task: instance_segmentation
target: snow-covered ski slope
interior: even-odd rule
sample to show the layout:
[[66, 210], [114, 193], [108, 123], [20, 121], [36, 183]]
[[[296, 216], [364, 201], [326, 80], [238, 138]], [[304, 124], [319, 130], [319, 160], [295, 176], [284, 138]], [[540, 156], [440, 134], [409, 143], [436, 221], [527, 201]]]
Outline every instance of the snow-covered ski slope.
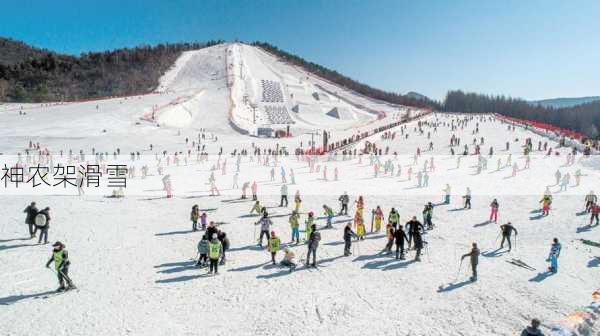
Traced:
[[[409, 109], [372, 100], [337, 86], [286, 63], [258, 48], [240, 43], [213, 46], [199, 50], [184, 52], [161, 79], [159, 85], [152, 94], [77, 102], [45, 104], [0, 104], [0, 113], [3, 123], [0, 129], [0, 137], [6, 142], [5, 153], [16, 153], [25, 139], [31, 139], [49, 146], [67, 139], [74, 148], [83, 147], [84, 141], [78, 141], [84, 136], [95, 136], [98, 142], [116, 144], [122, 151], [139, 149], [141, 140], [150, 134], [156, 144], [175, 132], [191, 136], [201, 129], [220, 135], [218, 139], [223, 144], [247, 141], [258, 143], [270, 143], [258, 138], [239, 138], [240, 134], [258, 135], [260, 129], [267, 131], [260, 134], [274, 136], [274, 131], [287, 131], [288, 126], [293, 139], [289, 139], [288, 144], [315, 139], [312, 133], [333, 130], [338, 138], [354, 134], [358, 131], [388, 124], [407, 114]], [[425, 111], [412, 109], [410, 115], [415, 116]], [[21, 127], [26, 123], [29, 128]]]
[[[206, 152], [217, 153], [223, 146], [224, 156], [210, 155], [208, 162], [197, 163], [194, 148], [184, 137], [197, 140], [198, 129], [157, 127], [150, 123], [135, 124], [144, 106], [179, 98], [178, 92], [142, 97], [29, 109], [26, 116], [7, 110], [0, 113], [0, 153], [23, 153], [30, 138], [53, 153], [86, 151], [139, 151], [146, 155], [132, 163], [127, 156], [106, 162], [135, 166], [139, 176], [129, 179], [123, 200], [101, 197], [111, 193], [111, 188], [85, 188], [87, 196], [78, 198], [76, 188], [49, 188], [38, 191], [0, 187], [0, 266], [0, 335], [195, 335], [200, 333], [210, 335], [515, 335], [535, 316], [548, 326], [590, 302], [590, 294], [600, 286], [598, 248], [583, 245], [578, 239], [600, 240], [599, 227], [586, 227], [590, 215], [582, 214], [584, 195], [591, 190], [600, 191], [600, 162], [597, 157], [582, 159], [579, 153], [574, 165], [566, 165], [567, 148], [556, 148], [559, 156], [533, 151], [530, 168], [524, 170], [523, 141], [530, 136], [536, 149], [538, 141], [558, 144], [518, 127], [513, 131], [498, 120], [476, 117], [464, 127], [452, 132], [447, 125], [466, 116], [435, 114], [422, 120], [441, 123], [436, 130], [423, 125], [424, 134], [415, 131], [417, 120], [408, 124], [403, 137], [397, 127], [395, 140], [384, 140], [379, 135], [365, 139], [399, 154], [381, 157], [382, 164], [389, 159], [403, 171], [375, 176], [368, 156], [317, 160], [319, 171], [311, 172], [306, 162], [292, 156], [280, 158], [278, 166], [259, 164], [256, 157], [241, 158], [238, 187], [233, 187], [236, 158], [228, 154], [235, 148], [253, 150], [252, 144], [266, 148], [298, 146], [302, 138], [274, 139], [248, 138], [219, 123], [228, 121], [204, 118], [194, 120], [195, 127], [215, 123], [206, 133]], [[420, 220], [423, 206], [428, 200], [437, 205], [434, 210], [435, 229], [424, 235], [428, 244], [421, 262], [413, 262], [414, 250], [402, 261], [381, 253], [386, 241], [384, 232], [369, 234], [365, 240], [352, 245], [353, 256], [343, 257], [342, 229], [349, 216], [336, 216], [333, 229], [323, 229], [316, 269], [299, 266], [295, 273], [271, 264], [269, 252], [256, 246], [258, 217], [248, 215], [252, 202], [239, 199], [242, 183], [257, 181], [259, 200], [268, 207], [276, 232], [287, 245], [290, 237], [288, 218], [297, 189], [301, 194], [301, 230], [308, 211], [315, 211], [318, 228], [324, 227], [322, 204], [338, 209], [338, 196], [346, 190], [351, 196], [350, 215], [355, 213], [354, 199], [365, 196], [365, 222], [370, 230], [370, 211], [380, 204], [386, 217], [391, 207], [398, 209], [403, 224], [414, 215]], [[40, 208], [51, 206], [50, 242], [61, 240], [67, 247], [72, 262], [70, 273], [79, 290], [62, 294], [52, 293], [57, 286], [54, 273], [44, 267], [52, 248], [29, 240], [22, 210], [34, 199]], [[195, 203], [227, 233], [232, 245], [218, 276], [206, 276], [206, 270], [193, 267], [197, 243], [203, 233], [190, 231], [189, 210]], [[458, 136], [472, 154], [472, 138], [486, 137], [482, 152], [486, 158], [489, 145], [495, 148], [486, 170], [476, 174], [477, 155], [467, 155], [457, 164], [457, 157], [448, 155], [451, 134]], [[520, 233], [511, 253], [498, 250], [498, 225], [510, 220]], [[460, 255], [468, 252], [471, 242], [478, 242], [482, 252], [477, 283], [469, 283], [470, 269], [467, 259], [460, 265]], [[558, 275], [544, 273], [551, 239], [557, 236], [563, 245]], [[278, 207], [282, 166], [290, 182], [293, 168], [296, 183], [289, 186], [290, 207]], [[539, 201], [547, 185], [555, 197], [549, 217], [538, 216]], [[213, 171], [222, 196], [210, 196], [207, 181], [213, 167], [227, 159], [226, 170]], [[436, 171], [429, 171], [429, 186], [417, 188], [416, 175], [433, 156]], [[160, 165], [173, 181], [174, 198], [166, 198], [156, 166]], [[573, 175], [565, 192], [560, 190], [553, 177], [556, 170]], [[494, 197], [500, 202], [499, 223], [488, 223], [489, 205]], [[473, 209], [463, 211], [461, 196], [469, 186], [473, 193]], [[184, 152], [193, 151], [187, 163], [173, 164], [173, 152]], [[535, 272], [505, 262], [515, 257], [536, 268]], [[451, 204], [440, 204], [446, 183], [452, 186]], [[306, 245], [289, 245], [299, 259], [305, 259]], [[509, 153], [520, 169], [515, 177], [506, 165]], [[172, 163], [157, 162], [154, 154], [167, 150]], [[149, 176], [141, 180], [138, 172], [143, 164], [149, 165]], [[183, 69], [168, 82], [172, 85], [186, 76]], [[575, 187], [574, 174], [581, 169], [581, 184]], [[418, 147], [423, 151], [416, 164], [412, 161]], [[434, 142], [434, 150], [427, 151], [428, 142]], [[478, 121], [480, 133], [472, 135]], [[497, 171], [497, 158], [504, 163]], [[275, 181], [268, 175], [275, 168]], [[338, 181], [332, 180], [337, 167]], [[327, 182], [322, 174], [327, 166]]]

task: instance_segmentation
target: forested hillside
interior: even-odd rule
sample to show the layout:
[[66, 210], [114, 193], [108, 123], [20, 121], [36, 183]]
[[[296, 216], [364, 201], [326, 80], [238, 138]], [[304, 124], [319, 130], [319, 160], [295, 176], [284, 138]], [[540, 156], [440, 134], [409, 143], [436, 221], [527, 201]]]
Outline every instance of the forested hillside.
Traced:
[[202, 48], [220, 43], [222, 41], [212, 41], [205, 43], [189, 43], [161, 44], [154, 46], [142, 46], [134, 48], [126, 48], [110, 51], [86, 53], [76, 56], [65, 55], [30, 47], [22, 43], [3, 39], [0, 43], [0, 101], [15, 102], [36, 102], [73, 100], [145, 93], [149, 92], [157, 86], [159, 79], [169, 67], [171, 67], [183, 51]]

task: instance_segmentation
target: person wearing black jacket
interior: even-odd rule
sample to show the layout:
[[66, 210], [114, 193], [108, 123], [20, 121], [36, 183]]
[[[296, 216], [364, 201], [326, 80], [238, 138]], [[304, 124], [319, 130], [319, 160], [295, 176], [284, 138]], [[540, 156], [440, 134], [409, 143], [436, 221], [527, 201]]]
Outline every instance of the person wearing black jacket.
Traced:
[[212, 237], [218, 233], [218, 230], [214, 222], [212, 221], [211, 221], [208, 226], [205, 233], [209, 240], [210, 241]]
[[425, 231], [424, 227], [416, 218], [414, 215], [410, 221], [406, 223], [406, 228], [408, 232], [408, 246], [409, 250], [411, 248], [411, 244], [416, 234], [420, 236], [421, 232]]
[[480, 251], [476, 243], [472, 243], [472, 250], [468, 253], [467, 253], [463, 255], [462, 254], [461, 261], [466, 257], [470, 257], [470, 261], [472, 270], [472, 275], [470, 279], [472, 281], [476, 281], [477, 279], [477, 271], [478, 261], [480, 253]]
[[36, 206], [36, 202], [31, 202], [31, 204], [25, 208], [24, 213], [26, 213], [26, 217], [25, 222], [28, 226], [30, 237], [31, 239], [35, 237], [36, 235], [35, 217], [39, 211]]
[[398, 229], [394, 232], [394, 236], [396, 248], [396, 259], [404, 260], [405, 259], [404, 248], [404, 241], [408, 242], [409, 241], [407, 236], [403, 229], [402, 225], [398, 225]]
[[226, 261], [226, 252], [229, 248], [230, 244], [229, 240], [225, 232], [218, 229], [217, 238], [221, 243], [222, 245], [222, 253], [220, 263], [220, 265], [225, 265]]
[[512, 248], [511, 240], [511, 236], [514, 231], [515, 236], [518, 235], [518, 232], [510, 222], [507, 223], [500, 226], [502, 237], [501, 244], [500, 248], [504, 248], [503, 247], [505, 240], [508, 242], [508, 251], [510, 252]]
[[344, 229], [344, 233], [343, 237], [344, 241], [344, 256], [348, 256], [351, 255], [350, 249], [351, 247], [351, 241], [352, 237], [357, 238], [359, 238], [358, 237], [355, 232], [351, 229], [351, 222], [347, 223]]
[[308, 267], [310, 263], [310, 257], [312, 253], [313, 258], [312, 263], [312, 267], [316, 267], [316, 254], [319, 243], [319, 242], [321, 238], [320, 231], [319, 233], [316, 229], [316, 225], [314, 223], [311, 227], [311, 233], [309, 237], [308, 244], [308, 251], [306, 261], [306, 266]]

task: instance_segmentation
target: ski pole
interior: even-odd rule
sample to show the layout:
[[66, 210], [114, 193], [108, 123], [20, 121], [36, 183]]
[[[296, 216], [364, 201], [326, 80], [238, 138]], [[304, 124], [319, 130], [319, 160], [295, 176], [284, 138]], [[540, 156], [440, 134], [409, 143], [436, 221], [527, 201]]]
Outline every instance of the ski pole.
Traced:
[[456, 282], [457, 281], [460, 274], [460, 272], [462, 264], [463, 259], [461, 259], [459, 265], [459, 266], [454, 282]]

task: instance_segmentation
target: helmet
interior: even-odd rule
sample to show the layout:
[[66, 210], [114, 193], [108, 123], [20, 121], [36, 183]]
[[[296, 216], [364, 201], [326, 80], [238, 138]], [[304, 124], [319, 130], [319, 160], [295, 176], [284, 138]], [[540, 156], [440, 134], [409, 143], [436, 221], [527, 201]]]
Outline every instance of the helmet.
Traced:
[[275, 231], [271, 231], [271, 236], [275, 236]]
[[313, 216], [314, 214], [311, 210], [308, 214], [309, 216]]

